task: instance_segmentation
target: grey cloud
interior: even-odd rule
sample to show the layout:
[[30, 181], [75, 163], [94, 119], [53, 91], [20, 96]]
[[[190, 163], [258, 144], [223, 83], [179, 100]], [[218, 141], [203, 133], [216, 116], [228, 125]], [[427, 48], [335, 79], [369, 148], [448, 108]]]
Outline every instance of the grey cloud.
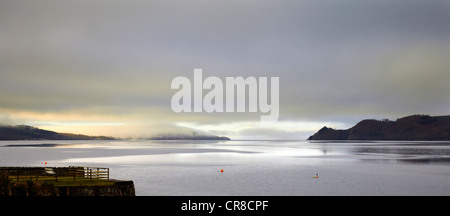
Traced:
[[[142, 1], [135, 0], [129, 1], [14, 1], [0, 0], [0, 81], [0, 108], [48, 111], [82, 109], [89, 107], [122, 107], [127, 110], [151, 108], [170, 109], [170, 98], [174, 92], [170, 88], [171, 79], [180, 75], [192, 77], [194, 68], [202, 67], [205, 76], [280, 76], [280, 119], [351, 119], [375, 115], [397, 116], [421, 112], [428, 114], [445, 114], [449, 107], [448, 65], [450, 29], [450, 4], [445, 1], [396, 0], [370, 1], [347, 0], [343, 1], [322, 0], [286, 1]], [[202, 113], [170, 116], [171, 119], [181, 118], [194, 119], [205, 122], [251, 120], [253, 115]]]

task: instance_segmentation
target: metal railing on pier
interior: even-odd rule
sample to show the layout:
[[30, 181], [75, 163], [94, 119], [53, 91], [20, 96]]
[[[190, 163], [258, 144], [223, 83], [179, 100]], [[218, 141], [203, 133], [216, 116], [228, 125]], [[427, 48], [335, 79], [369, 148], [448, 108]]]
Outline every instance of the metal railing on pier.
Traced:
[[57, 181], [62, 178], [68, 179], [69, 178], [74, 180], [81, 179], [98, 179], [109, 180], [109, 168], [97, 167], [68, 166], [70, 167], [0, 167], [0, 177], [9, 177], [9, 179], [18, 181], [23, 180], [53, 180]]

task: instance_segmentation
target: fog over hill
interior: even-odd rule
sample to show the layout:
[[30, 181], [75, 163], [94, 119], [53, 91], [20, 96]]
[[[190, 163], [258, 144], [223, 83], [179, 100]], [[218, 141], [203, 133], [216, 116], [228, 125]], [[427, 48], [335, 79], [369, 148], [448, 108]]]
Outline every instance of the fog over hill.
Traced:
[[[114, 137], [106, 136], [91, 136], [79, 134], [67, 133], [59, 133], [54, 131], [39, 129], [40, 128], [24, 125], [19, 125], [15, 126], [7, 125], [0, 125], [0, 140], [112, 140], [119, 139]], [[170, 134], [154, 136], [142, 137], [136, 139], [149, 140], [231, 140], [227, 137], [224, 137], [212, 135], [209, 135], [194, 133], [190, 134]]]

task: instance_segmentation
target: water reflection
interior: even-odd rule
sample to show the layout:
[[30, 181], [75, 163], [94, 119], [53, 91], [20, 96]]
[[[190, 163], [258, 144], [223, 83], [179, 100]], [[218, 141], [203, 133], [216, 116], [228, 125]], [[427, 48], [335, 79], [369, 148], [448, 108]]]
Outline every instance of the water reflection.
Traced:
[[361, 160], [369, 160], [377, 162], [401, 163], [405, 163], [440, 164], [450, 164], [450, 148], [448, 144], [446, 145], [441, 144], [432, 146], [418, 144], [416, 143], [406, 143], [400, 145], [398, 144], [390, 146], [383, 145], [381, 146], [359, 146], [352, 149], [352, 153], [354, 154], [366, 156], [372, 155], [376, 156], [379, 161], [375, 159], [371, 158], [366, 158], [362, 157]]
[[[92, 156], [138, 155], [176, 154], [197, 153], [224, 153], [247, 154], [260, 154], [266, 156], [293, 157], [301, 158], [313, 157], [327, 159], [356, 159], [362, 161], [380, 163], [402, 163], [433, 164], [450, 164], [450, 142], [408, 141], [255, 141], [225, 141], [203, 140], [139, 140], [135, 141], [131, 140], [125, 140], [121, 141], [8, 141], [0, 142], [0, 147], [6, 148], [12, 150], [15, 148], [25, 149], [30, 148], [36, 148], [32, 151], [46, 151], [52, 149], [68, 148], [72, 153], [76, 149], [82, 149], [90, 152]], [[86, 157], [86, 153], [79, 157]]]
[[310, 141], [308, 145], [314, 145], [318, 147], [326, 154], [339, 155], [343, 157], [351, 157], [363, 161], [379, 163], [406, 163], [429, 164], [450, 164], [450, 142], [446, 141], [346, 141]]

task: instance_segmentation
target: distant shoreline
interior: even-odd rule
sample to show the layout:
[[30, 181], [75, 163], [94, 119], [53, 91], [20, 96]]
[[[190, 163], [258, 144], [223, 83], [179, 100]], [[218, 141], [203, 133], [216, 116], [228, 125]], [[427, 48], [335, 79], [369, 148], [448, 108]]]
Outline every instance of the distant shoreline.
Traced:
[[[0, 140], [31, 140], [29, 141], [38, 140], [128, 140], [106, 136], [92, 136], [80, 134], [66, 133], [60, 133], [52, 131], [40, 129], [39, 128], [26, 125], [19, 125], [15, 126], [7, 125], [0, 125]], [[144, 140], [231, 140], [230, 138], [221, 136], [207, 135], [198, 135], [195, 134], [191, 135], [167, 135], [154, 137], [144, 138], [138, 138]]]

